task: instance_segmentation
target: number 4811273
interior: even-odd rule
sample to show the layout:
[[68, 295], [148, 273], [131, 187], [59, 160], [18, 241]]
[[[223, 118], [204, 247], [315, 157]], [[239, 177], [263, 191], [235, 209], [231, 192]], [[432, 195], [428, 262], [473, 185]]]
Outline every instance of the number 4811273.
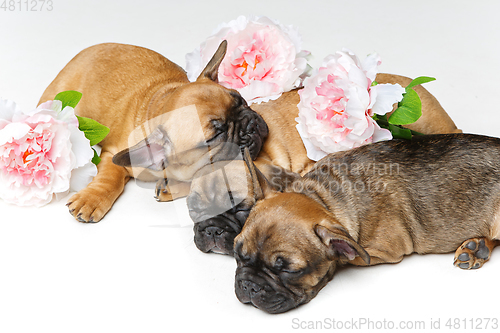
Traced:
[[48, 11], [53, 11], [53, 0], [4, 0], [0, 6], [0, 10], [7, 11]]

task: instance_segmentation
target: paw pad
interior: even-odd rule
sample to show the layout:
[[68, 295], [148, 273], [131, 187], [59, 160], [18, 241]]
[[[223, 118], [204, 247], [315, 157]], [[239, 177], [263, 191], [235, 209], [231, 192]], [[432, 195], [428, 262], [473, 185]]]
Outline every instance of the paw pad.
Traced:
[[475, 239], [471, 239], [464, 242], [457, 250], [455, 256], [454, 265], [462, 269], [477, 269], [481, 267], [490, 258], [491, 251], [488, 245], [490, 241], [484, 238], [479, 238]]

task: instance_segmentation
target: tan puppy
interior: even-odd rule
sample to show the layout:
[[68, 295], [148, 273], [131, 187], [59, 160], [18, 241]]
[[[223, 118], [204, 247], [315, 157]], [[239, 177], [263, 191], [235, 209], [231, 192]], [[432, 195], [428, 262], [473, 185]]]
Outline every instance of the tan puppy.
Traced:
[[[238, 92], [224, 88], [217, 83], [218, 68], [225, 54], [227, 43], [224, 41], [195, 83], [190, 83], [183, 69], [156, 52], [141, 47], [119, 44], [101, 44], [85, 49], [72, 59], [49, 86], [40, 99], [40, 103], [54, 98], [57, 93], [67, 90], [77, 90], [84, 95], [76, 109], [78, 115], [91, 118], [110, 128], [110, 133], [102, 142], [101, 162], [98, 166], [98, 174], [87, 187], [70, 198], [68, 204], [70, 211], [76, 219], [82, 222], [97, 222], [106, 214], [123, 190], [128, 178], [133, 177], [148, 181], [158, 180], [156, 194], [159, 201], [172, 200], [173, 193], [166, 193], [167, 184], [165, 180], [186, 182], [191, 180], [194, 173], [206, 164], [235, 157], [243, 147], [248, 147], [252, 155], [256, 157], [268, 132], [267, 127], [262, 118], [249, 108]], [[182, 185], [178, 196], [185, 196], [190, 188]]]
[[[233, 255], [233, 239], [241, 230], [250, 210], [255, 203], [252, 189], [248, 189], [246, 167], [242, 161], [235, 161], [229, 164], [223, 163], [207, 166], [196, 175], [191, 185], [191, 192], [187, 199], [190, 215], [194, 222], [194, 238], [196, 246], [203, 252], [210, 252]], [[255, 111], [261, 115], [268, 125], [269, 133], [261, 152], [256, 160], [255, 164], [265, 176], [271, 176], [275, 171], [275, 166], [303, 175], [311, 168], [314, 162], [307, 158], [306, 151], [301, 139], [295, 127], [299, 100], [298, 89], [284, 94], [278, 100], [251, 106]], [[406, 126], [424, 134], [460, 132], [451, 119], [433, 95], [420, 85], [415, 88], [422, 102], [422, 116], [416, 123]], [[398, 83], [405, 87], [413, 80], [402, 76], [386, 74], [378, 74], [376, 80], [380, 83]]]
[[[256, 202], [241, 232], [234, 240], [237, 265], [235, 286], [237, 298], [244, 303], [249, 303], [269, 313], [281, 313], [308, 302], [332, 279], [337, 266], [347, 264], [364, 266], [385, 263], [397, 263], [410, 253], [448, 253], [456, 250], [455, 265], [463, 269], [478, 269], [488, 260], [500, 237], [500, 139], [465, 134], [423, 136], [408, 140], [392, 140], [368, 145], [348, 151], [329, 155], [317, 163], [312, 170], [303, 177], [289, 173], [276, 173], [267, 179], [254, 167], [248, 154], [246, 158], [250, 172]], [[288, 180], [285, 185], [277, 190], [277, 184], [284, 183], [283, 178]]]

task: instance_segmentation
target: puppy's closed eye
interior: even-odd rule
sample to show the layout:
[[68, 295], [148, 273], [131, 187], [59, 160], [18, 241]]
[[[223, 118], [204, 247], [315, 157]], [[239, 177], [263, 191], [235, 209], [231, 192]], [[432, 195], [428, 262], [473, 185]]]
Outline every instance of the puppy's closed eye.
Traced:
[[211, 138], [207, 140], [207, 144], [208, 143], [212, 142], [223, 136], [227, 133], [228, 126], [223, 120], [215, 119], [214, 119], [210, 121], [210, 122], [214, 130], [214, 134]]
[[298, 276], [306, 270], [306, 268], [301, 268], [296, 265], [294, 265], [290, 264], [290, 261], [280, 256], [275, 260], [274, 266], [273, 264], [273, 269], [276, 273], [281, 275], [285, 275], [288, 277], [293, 277]]

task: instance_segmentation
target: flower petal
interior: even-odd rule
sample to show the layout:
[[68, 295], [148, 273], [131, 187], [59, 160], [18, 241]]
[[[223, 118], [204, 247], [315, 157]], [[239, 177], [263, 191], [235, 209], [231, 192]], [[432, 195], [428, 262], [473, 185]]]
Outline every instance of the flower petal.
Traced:
[[367, 77], [370, 81], [370, 84], [375, 81], [376, 76], [378, 72], [378, 67], [381, 63], [381, 57], [376, 53], [372, 53], [365, 58], [362, 63], [362, 68], [365, 72]]
[[74, 108], [69, 106], [66, 106], [63, 110], [58, 113], [56, 119], [68, 123], [68, 125], [73, 126], [78, 128], [79, 124], [78, 120], [75, 115]]
[[400, 102], [402, 99], [405, 92], [404, 88], [398, 84], [379, 84], [374, 86], [370, 88], [371, 101], [373, 104], [371, 108], [371, 115], [375, 114], [384, 115], [387, 113], [392, 111], [394, 103]]
[[4, 145], [6, 143], [21, 139], [23, 137], [31, 130], [31, 128], [28, 124], [22, 123], [8, 123], [4, 128], [0, 130], [0, 145]]
[[327, 155], [328, 154], [320, 149], [319, 149], [312, 143], [306, 135], [304, 130], [302, 128], [301, 124], [297, 124], [296, 127], [297, 130], [302, 139], [304, 145], [306, 149], [307, 155], [308, 158], [314, 161], [318, 161]]
[[20, 110], [16, 103], [10, 100], [2, 99], [0, 99], [0, 120], [12, 121], [13, 116], [16, 112], [20, 112]]
[[92, 180], [97, 174], [97, 168], [94, 163], [89, 162], [83, 166], [73, 169], [71, 176], [70, 189], [77, 192], [85, 188]]
[[85, 137], [84, 133], [77, 128], [73, 126], [68, 126], [71, 133], [70, 138], [71, 143], [72, 147], [72, 151], [75, 157], [74, 168], [82, 167], [91, 161], [94, 156], [93, 150], [90, 146], [90, 141]]
[[391, 133], [390, 131], [386, 129], [380, 128], [380, 127], [374, 120], [374, 131], [372, 139], [373, 139], [373, 142], [376, 142], [390, 140], [393, 138]]

